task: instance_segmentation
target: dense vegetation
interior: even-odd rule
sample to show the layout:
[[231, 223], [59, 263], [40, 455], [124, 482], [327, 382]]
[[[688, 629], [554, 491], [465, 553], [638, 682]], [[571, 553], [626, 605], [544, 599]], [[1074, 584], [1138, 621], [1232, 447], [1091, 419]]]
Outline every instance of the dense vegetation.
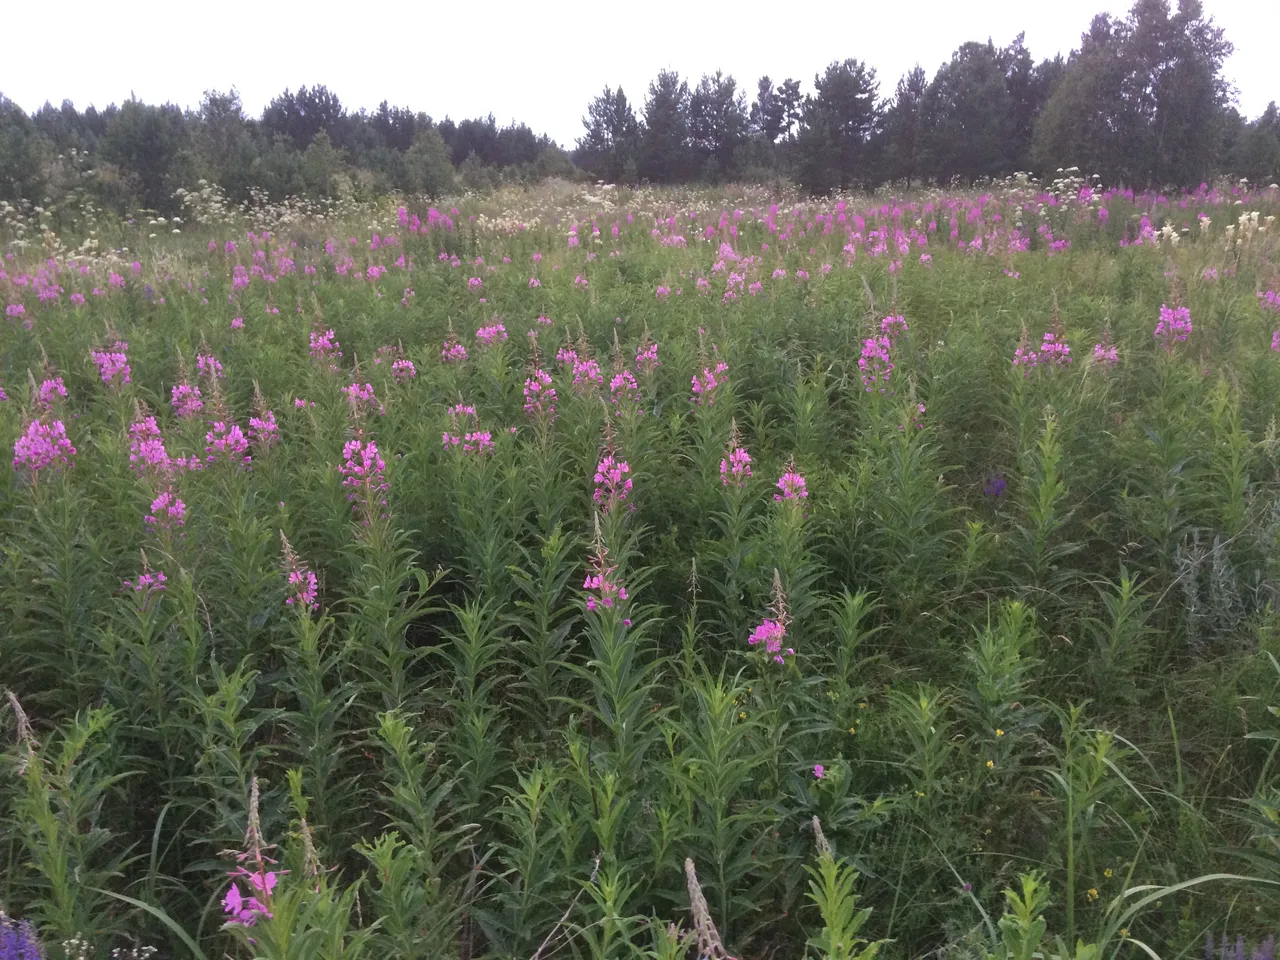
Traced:
[[1229, 933], [1257, 942], [1280, 927], [1277, 737], [1280, 557], [1280, 281], [1274, 223], [1280, 192], [1233, 187], [1170, 197], [1093, 189], [1079, 180], [858, 204], [744, 194], [525, 195], [500, 208], [357, 208], [344, 220], [267, 209], [272, 225], [192, 227], [180, 235], [114, 222], [94, 254], [49, 256], [10, 243], [0, 274], [0, 437], [14, 461], [0, 476], [3, 772], [0, 776], [0, 904], [33, 928], [0, 925], [5, 944], [40, 936], [56, 957], [152, 943], [167, 957], [684, 957], [692, 931], [702, 956], [853, 957], [857, 928], [887, 956], [1090, 956], [1143, 943], [1169, 957]]
[[899, 80], [891, 95], [883, 96], [874, 65], [852, 58], [832, 63], [814, 77], [812, 94], [802, 95], [800, 81], [760, 77], [752, 103], [734, 79], [716, 72], [692, 86], [671, 71], [662, 71], [650, 85], [639, 117], [621, 89], [607, 89], [590, 105], [575, 160], [606, 179], [630, 182], [639, 177], [660, 183], [740, 177], [793, 179], [812, 193], [891, 182], [969, 183], [1022, 171], [1048, 172], [1073, 165], [1110, 183], [1194, 186], [1223, 170], [1268, 183], [1280, 176], [1280, 117], [1273, 102], [1253, 123], [1238, 115], [1221, 69], [1233, 47], [1196, 0], [1184, 0], [1173, 13], [1167, 0], [1139, 0], [1124, 20], [1099, 14], [1070, 56], [1035, 61], [1019, 35], [1003, 49], [991, 41], [963, 43], [930, 79], [918, 65]]

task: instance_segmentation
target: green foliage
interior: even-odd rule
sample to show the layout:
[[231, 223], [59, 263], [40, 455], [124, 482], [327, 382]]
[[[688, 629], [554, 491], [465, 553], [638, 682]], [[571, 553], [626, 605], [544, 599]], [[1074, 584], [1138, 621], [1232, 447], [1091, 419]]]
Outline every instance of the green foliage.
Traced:
[[[545, 190], [467, 199], [447, 219], [424, 203], [338, 200], [315, 216], [292, 204], [161, 235], [150, 223], [101, 226], [139, 262], [86, 252], [83, 274], [15, 244], [5, 289], [16, 310], [0, 352], [0, 439], [19, 461], [0, 473], [1, 672], [0, 901], [51, 945], [76, 937], [102, 957], [137, 940], [174, 956], [464, 958], [737, 956], [1059, 958], [1198, 951], [1201, 931], [1231, 923], [1252, 939], [1276, 926], [1280, 551], [1277, 315], [1256, 292], [1274, 287], [1273, 193], [1241, 187], [1186, 195], [1191, 230], [1175, 243], [1151, 227], [1183, 201], [1147, 195], [1089, 198], [1074, 180], [1040, 209], [1020, 186], [843, 208], [753, 191]], [[296, 149], [286, 126], [277, 135], [280, 183], [320, 175], [365, 188], [343, 114]], [[737, 112], [742, 100], [723, 75], [690, 94], [668, 75], [659, 94], [720, 164], [714, 105]], [[755, 122], [788, 148], [799, 102], [788, 82], [762, 84]], [[76, 453], [33, 471], [22, 436], [61, 422]], [[388, 108], [369, 119], [392, 152], [432, 139], [415, 118]], [[1152, 335], [1162, 304], [1187, 304], [1194, 328], [1167, 349]], [[1070, 346], [1071, 364], [1042, 347], [1035, 367], [1012, 363], [1023, 327]], [[253, 138], [233, 98], [210, 94], [204, 122]], [[90, 354], [125, 341], [131, 381], [104, 383]], [[501, 130], [482, 122], [450, 135], [474, 147], [476, 177]], [[248, 426], [250, 445], [234, 459], [217, 454], [215, 422]], [[200, 385], [204, 410], [186, 420], [170, 401], [176, 385]], [[639, 132], [637, 163], [680, 159], [656, 141]], [[69, 142], [82, 133], [62, 114], [41, 122]], [[1035, 80], [1018, 48], [988, 54]], [[889, 378], [870, 381], [865, 359], [884, 349]], [[523, 391], [550, 381], [555, 415]], [[166, 453], [139, 444], [152, 416]], [[163, 493], [184, 501], [181, 525], [165, 512]], [[193, 133], [193, 164], [216, 160]]]

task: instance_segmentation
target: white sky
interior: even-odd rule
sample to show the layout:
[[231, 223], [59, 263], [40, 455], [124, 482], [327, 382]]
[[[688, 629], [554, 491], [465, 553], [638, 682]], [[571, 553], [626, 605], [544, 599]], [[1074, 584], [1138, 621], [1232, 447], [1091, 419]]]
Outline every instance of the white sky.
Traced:
[[[674, 68], [690, 79], [721, 69], [734, 76], [753, 99], [758, 76], [801, 78], [806, 90], [827, 62], [852, 56], [877, 67], [883, 96], [918, 61], [930, 76], [962, 41], [992, 39], [1001, 46], [1021, 30], [1036, 61], [1074, 47], [1096, 11], [1123, 15], [1131, 3], [1111, 0], [1066, 4], [1018, 0], [865, 2], [861, 0], [801, 0], [791, 3], [648, 0], [564, 6], [523, 2], [354, 4], [347, 2], [208, 4], [184, 0], [126, 0], [108, 5], [96, 0], [62, 0], [53, 7], [15, 2], [4, 4], [4, 28], [11, 41], [0, 64], [0, 91], [28, 111], [69, 98], [80, 108], [125, 100], [132, 92], [144, 101], [197, 106], [205, 89], [238, 88], [248, 114], [255, 115], [284, 88], [325, 83], [349, 109], [375, 108], [382, 99], [443, 119], [494, 114], [500, 125], [516, 119], [570, 147], [581, 132], [586, 105], [605, 85], [622, 86], [639, 111], [649, 81], [660, 68]], [[1280, 95], [1275, 39], [1280, 33], [1280, 3], [1275, 0], [1204, 0], [1204, 5], [1236, 47], [1224, 71], [1238, 90], [1240, 111], [1252, 118]]]

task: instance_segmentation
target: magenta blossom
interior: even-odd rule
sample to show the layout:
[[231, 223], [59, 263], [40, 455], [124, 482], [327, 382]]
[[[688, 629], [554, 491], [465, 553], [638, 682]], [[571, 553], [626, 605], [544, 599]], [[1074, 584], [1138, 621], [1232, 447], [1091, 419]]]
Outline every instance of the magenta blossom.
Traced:
[[166, 490], [158, 495], [152, 502], [150, 506], [150, 513], [144, 517], [145, 523], [157, 529], [172, 530], [185, 524], [186, 510], [185, 503], [170, 490]]
[[1160, 310], [1160, 318], [1154, 332], [1154, 337], [1166, 351], [1171, 352], [1176, 343], [1185, 342], [1192, 331], [1192, 323], [1189, 308], [1185, 307], [1171, 308], [1163, 304]]
[[114, 388], [131, 382], [131, 372], [126, 352], [127, 344], [118, 341], [110, 351], [91, 351], [91, 358], [96, 365], [102, 382]]
[[753, 647], [762, 646], [764, 653], [776, 663], [781, 665], [785, 663], [785, 656], [794, 656], [794, 649], [788, 647], [784, 649], [783, 642], [787, 634], [785, 625], [777, 619], [766, 618], [754, 629], [748, 638], [748, 644]]
[[264, 411], [262, 417], [252, 416], [249, 421], [251, 442], [263, 452], [272, 448], [279, 442], [279, 427], [273, 412], [269, 409]]
[[249, 443], [238, 424], [218, 421], [211, 424], [211, 428], [206, 434], [206, 459], [210, 464], [223, 460], [230, 462], [238, 462], [246, 466], [250, 464], [252, 458], [247, 454]]
[[464, 361], [468, 359], [468, 352], [466, 347], [461, 343], [457, 339], [453, 334], [450, 334], [443, 346], [441, 352], [441, 357], [444, 362], [451, 363]]
[[891, 340], [886, 336], [879, 336], [863, 340], [862, 354], [858, 362], [862, 382], [866, 392], [871, 392], [879, 384], [879, 392], [885, 393], [887, 389], [885, 385], [889, 382], [894, 365], [890, 358]]
[[129, 429], [130, 443], [129, 459], [133, 469], [141, 475], [148, 473], [163, 475], [170, 471], [171, 463], [165, 447], [164, 441], [154, 416], [149, 416], [132, 424]]
[[593, 478], [596, 488], [593, 497], [595, 503], [606, 513], [626, 501], [632, 489], [632, 480], [626, 475], [631, 471], [626, 461], [618, 460], [610, 453], [600, 460]]
[[692, 379], [692, 402], [699, 405], [709, 405], [714, 402], [716, 389], [724, 382], [723, 378], [729, 369], [727, 364], [723, 362], [717, 362], [714, 367], [704, 367], [701, 374], [695, 374]]
[[40, 421], [32, 421], [14, 443], [13, 465], [15, 470], [26, 470], [34, 477], [42, 470], [55, 467], [69, 466], [77, 450], [68, 439], [63, 421], [56, 420], [46, 424]]
[[476, 332], [477, 339], [482, 345], [491, 346], [506, 341], [508, 336], [504, 323], [496, 323], [489, 325], [480, 327]]
[[524, 387], [524, 411], [532, 417], [545, 417], [548, 422], [553, 422], [556, 416], [555, 407], [557, 395], [551, 376], [541, 369], [535, 369], [530, 377], [526, 379]]
[[203, 408], [201, 393], [198, 386], [186, 384], [175, 384], [171, 390], [171, 404], [177, 417], [181, 419], [190, 419], [196, 417]]
[[367, 519], [380, 507], [384, 512], [387, 505], [386, 496], [389, 486], [385, 478], [386, 465], [374, 441], [364, 441], [357, 439], [346, 442], [343, 449], [344, 461], [340, 468], [343, 479], [342, 486], [348, 490], [347, 497], [356, 512], [364, 512]]
[[739, 488], [745, 487], [747, 479], [752, 476], [751, 463], [751, 458], [748, 452], [742, 447], [736, 447], [731, 451], [726, 459], [722, 459], [720, 463], [720, 473], [722, 480], [722, 485], [728, 486], [732, 483]]
[[776, 485], [780, 493], [774, 494], [775, 501], [784, 501], [804, 499], [808, 496], [805, 478], [790, 467], [779, 479]]

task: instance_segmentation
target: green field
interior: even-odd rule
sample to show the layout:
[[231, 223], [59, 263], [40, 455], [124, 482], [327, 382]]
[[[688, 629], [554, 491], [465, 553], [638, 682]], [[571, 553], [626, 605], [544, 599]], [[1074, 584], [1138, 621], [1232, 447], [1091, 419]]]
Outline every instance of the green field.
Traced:
[[1280, 249], [1274, 224], [1280, 190], [1228, 185], [1172, 196], [1094, 189], [1071, 178], [1046, 186], [1015, 179], [979, 192], [802, 200], [756, 188], [677, 191], [540, 186], [422, 208], [344, 202], [323, 213], [288, 204], [235, 211], [210, 191], [190, 197], [184, 222], [110, 221], [62, 238], [11, 212], [0, 224], [0, 438], [14, 462], [0, 472], [0, 724], [0, 905], [33, 925], [53, 958], [154, 946], [162, 957], [532, 958], [827, 957], [883, 957], [1186, 956], [1245, 937], [1238, 960], [1280, 929], [1280, 611]]

